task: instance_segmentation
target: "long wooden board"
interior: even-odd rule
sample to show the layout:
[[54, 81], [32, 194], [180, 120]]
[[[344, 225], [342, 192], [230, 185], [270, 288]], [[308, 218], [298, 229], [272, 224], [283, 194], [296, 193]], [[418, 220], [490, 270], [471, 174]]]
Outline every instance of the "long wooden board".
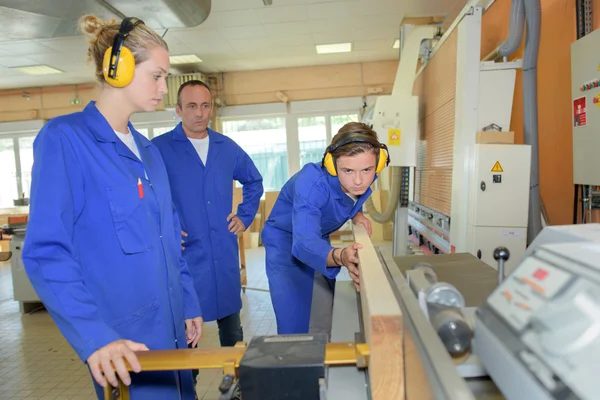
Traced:
[[376, 400], [387, 400], [391, 399], [404, 400], [404, 377], [402, 312], [382, 266], [376, 251], [366, 231], [363, 226], [353, 226], [355, 241], [361, 244], [362, 248], [358, 251], [360, 280], [360, 292], [363, 322], [366, 339], [370, 349], [369, 372], [371, 399]]

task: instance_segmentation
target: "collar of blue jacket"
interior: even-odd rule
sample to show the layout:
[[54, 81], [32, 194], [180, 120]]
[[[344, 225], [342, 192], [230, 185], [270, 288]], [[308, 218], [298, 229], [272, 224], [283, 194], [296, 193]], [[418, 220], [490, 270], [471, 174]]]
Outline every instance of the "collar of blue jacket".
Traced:
[[[173, 140], [180, 141], [187, 141], [188, 139], [185, 133], [181, 122], [173, 129]], [[209, 140], [209, 145], [215, 142], [221, 142], [224, 140], [223, 135], [218, 133], [210, 128], [207, 128]]]
[[[117, 142], [118, 138], [114, 133], [114, 129], [110, 125], [106, 119], [100, 112], [96, 106], [96, 101], [90, 101], [85, 107], [82, 112], [86, 117], [90, 117], [95, 123], [87, 125], [96, 139], [101, 142]], [[141, 140], [141, 144], [148, 148], [151, 144], [150, 140]], [[130, 121], [128, 124], [129, 132], [137, 132]], [[138, 133], [140, 135], [133, 135], [136, 136], [142, 136]]]

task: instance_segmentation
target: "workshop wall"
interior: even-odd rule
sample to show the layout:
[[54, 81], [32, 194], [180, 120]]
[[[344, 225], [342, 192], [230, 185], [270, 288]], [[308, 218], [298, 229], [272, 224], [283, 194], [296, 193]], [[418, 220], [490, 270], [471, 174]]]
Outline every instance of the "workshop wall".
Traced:
[[[95, 88], [93, 84], [88, 85], [68, 86], [54, 87], [34, 88], [0, 91], [0, 122], [4, 122], [47, 119], [57, 116], [79, 111], [95, 96]], [[79, 104], [70, 104], [76, 98], [80, 99]]]
[[[218, 83], [216, 96], [227, 105], [255, 104], [281, 102], [278, 93], [282, 94], [290, 101], [338, 98], [377, 94], [387, 94], [391, 93], [399, 61], [390, 61], [334, 65], [225, 73], [212, 76]], [[96, 94], [96, 86], [92, 83], [86, 85], [19, 89], [0, 92], [0, 122], [46, 119], [81, 110]], [[78, 104], [70, 104], [75, 97], [82, 101]]]
[[[538, 64], [538, 105], [540, 176], [540, 190], [551, 224], [555, 225], [572, 223], [573, 203], [573, 157], [572, 148], [570, 46], [576, 39], [576, 16], [575, 1], [561, 0], [543, 0], [541, 4], [542, 8], [541, 39]], [[511, 0], [497, 0], [483, 16], [481, 52], [482, 58], [490, 52], [507, 37], [509, 22]], [[511, 130], [515, 131], [515, 141], [523, 144], [523, 122], [522, 79], [520, 70], [517, 74], [511, 126]], [[523, 45], [511, 58], [523, 58]], [[600, 21], [600, 13], [597, 13], [596, 21]]]
[[377, 94], [390, 94], [393, 86], [399, 61], [394, 60], [378, 62], [291, 68], [252, 71], [228, 72], [223, 74], [222, 79], [223, 91], [225, 104], [230, 105], [261, 104], [281, 101], [278, 92], [291, 101], [349, 97]]

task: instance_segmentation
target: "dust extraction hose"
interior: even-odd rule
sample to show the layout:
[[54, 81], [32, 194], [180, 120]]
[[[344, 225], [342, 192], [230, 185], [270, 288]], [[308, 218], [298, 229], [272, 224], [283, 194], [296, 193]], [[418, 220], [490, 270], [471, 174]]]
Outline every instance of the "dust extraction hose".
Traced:
[[525, 0], [525, 16], [527, 25], [523, 62], [524, 140], [525, 144], [531, 145], [531, 168], [528, 225], [527, 240], [529, 245], [542, 230], [541, 211], [541, 200], [539, 182], [538, 109], [538, 95], [537, 72], [538, 56], [540, 43], [541, 23], [541, 0]]
[[390, 221], [394, 216], [400, 195], [402, 180], [402, 167], [391, 167], [392, 183], [390, 190], [391, 196], [386, 211], [378, 212], [373, 202], [372, 196], [369, 197], [365, 203], [366, 208], [369, 215], [374, 221], [382, 224]]
[[512, 0], [511, 9], [508, 38], [482, 60], [483, 61], [494, 61], [499, 58], [503, 57], [507, 57], [513, 54], [519, 47], [522, 41], [524, 29], [525, 10], [524, 5], [524, 0]]

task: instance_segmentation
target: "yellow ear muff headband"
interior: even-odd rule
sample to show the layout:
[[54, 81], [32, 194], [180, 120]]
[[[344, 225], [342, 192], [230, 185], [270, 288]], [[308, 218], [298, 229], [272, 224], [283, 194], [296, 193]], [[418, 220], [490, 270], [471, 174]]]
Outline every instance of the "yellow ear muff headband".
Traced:
[[130, 84], [133, 78], [135, 70], [135, 60], [132, 52], [128, 48], [124, 46], [124, 41], [131, 31], [139, 24], [144, 24], [142, 20], [135, 18], [125, 18], [121, 23], [119, 31], [115, 37], [112, 46], [107, 49], [104, 55], [103, 62], [103, 74], [107, 83], [113, 87], [122, 88]]
[[326, 150], [322, 162], [322, 166], [325, 167], [329, 174], [333, 176], [337, 176], [337, 168], [332, 153], [338, 149], [349, 144], [356, 143], [367, 143], [380, 150], [377, 156], [376, 167], [376, 173], [380, 172], [390, 163], [390, 159], [387, 146], [368, 135], [356, 133], [350, 133], [336, 143], [330, 145]]

